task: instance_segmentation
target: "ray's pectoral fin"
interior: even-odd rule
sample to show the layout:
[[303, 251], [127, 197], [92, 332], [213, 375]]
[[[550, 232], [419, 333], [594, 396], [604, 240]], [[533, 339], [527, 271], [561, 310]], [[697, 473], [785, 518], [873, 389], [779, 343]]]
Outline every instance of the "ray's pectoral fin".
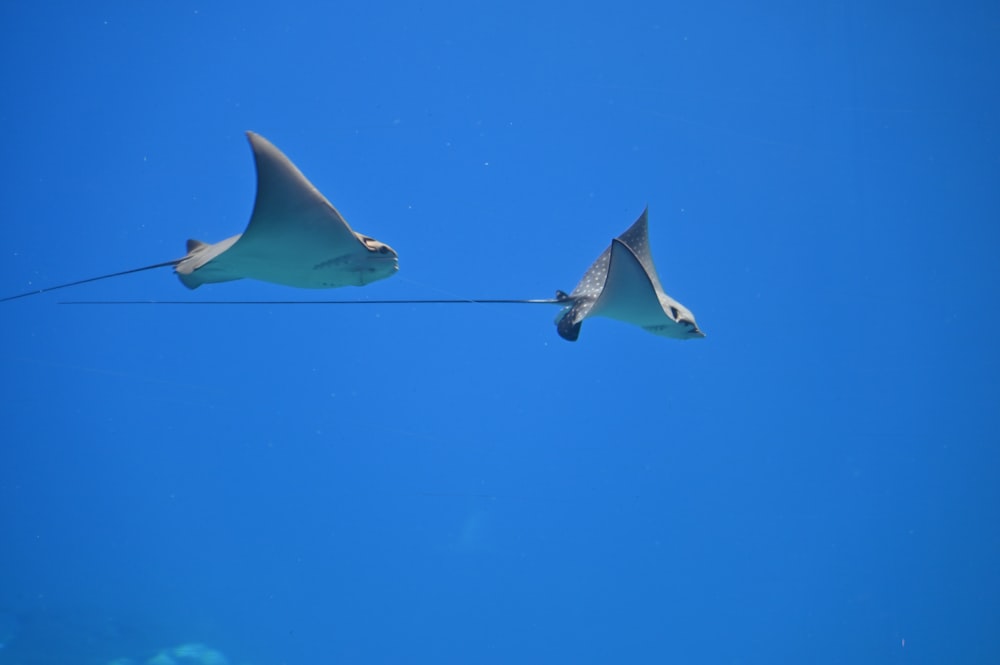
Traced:
[[556, 322], [558, 334], [564, 339], [568, 341], [577, 341], [582, 325], [582, 318], [577, 311], [577, 306], [571, 306], [558, 316]]
[[704, 333], [699, 329], [691, 312], [664, 292], [654, 266], [648, 240], [648, 211], [644, 211], [633, 225], [614, 240], [592, 265], [571, 294], [557, 293], [557, 299], [567, 303], [556, 319], [557, 330], [564, 339], [575, 341], [578, 337], [583, 320], [592, 315], [615, 319], [638, 326], [656, 335], [678, 339], [692, 339], [704, 337]]
[[593, 306], [595, 299], [582, 296], [575, 298], [558, 289], [556, 295], [556, 300], [564, 304], [563, 308], [556, 317], [555, 321], [559, 335], [568, 341], [577, 341], [583, 321]]

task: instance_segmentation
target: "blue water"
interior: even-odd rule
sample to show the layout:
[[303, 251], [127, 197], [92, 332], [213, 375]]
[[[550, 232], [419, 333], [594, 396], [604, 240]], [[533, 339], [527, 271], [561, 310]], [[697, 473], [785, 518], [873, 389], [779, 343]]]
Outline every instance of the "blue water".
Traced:
[[[244, 130], [259, 131], [285, 151], [358, 230], [392, 245], [400, 254], [399, 275], [370, 285], [318, 294], [246, 280], [187, 291], [166, 268], [1, 304], [0, 377], [0, 664], [23, 665], [198, 662], [169, 650], [198, 642], [235, 665], [327, 663], [1000, 663], [998, 332], [1000, 12], [994, 3], [594, 3], [6, 3], [0, 10], [0, 115], [4, 126], [0, 296], [180, 257], [189, 236], [213, 242], [243, 231], [256, 186]], [[204, 307], [59, 305], [68, 299], [546, 298], [567, 289], [648, 204], [652, 252], [667, 292], [693, 311], [707, 339], [678, 343], [611, 320], [588, 319], [576, 344], [557, 337], [551, 306]]]

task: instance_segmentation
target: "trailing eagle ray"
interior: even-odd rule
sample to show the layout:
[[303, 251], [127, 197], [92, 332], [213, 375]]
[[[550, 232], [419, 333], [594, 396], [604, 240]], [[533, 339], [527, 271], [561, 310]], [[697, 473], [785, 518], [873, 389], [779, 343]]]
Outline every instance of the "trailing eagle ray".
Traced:
[[137, 272], [172, 266], [183, 284], [192, 290], [203, 284], [249, 278], [303, 288], [331, 288], [350, 285], [361, 286], [393, 275], [398, 269], [398, 256], [391, 247], [373, 238], [353, 231], [337, 210], [282, 152], [262, 136], [247, 131], [257, 170], [257, 189], [253, 213], [244, 232], [213, 244], [188, 239], [186, 256], [179, 259], [85, 279], [2, 298], [1, 302]]
[[557, 299], [567, 305], [555, 320], [560, 337], [574, 342], [578, 337], [583, 320], [591, 316], [603, 316], [636, 325], [656, 335], [678, 339], [692, 339], [706, 336], [696, 325], [694, 316], [688, 309], [666, 294], [661, 285], [649, 249], [647, 208], [630, 228], [613, 240], [610, 247], [603, 252], [587, 271], [572, 293], [557, 292]]
[[655, 335], [677, 339], [697, 339], [706, 336], [698, 327], [691, 311], [665, 293], [658, 277], [649, 247], [647, 208], [630, 228], [615, 239], [590, 267], [570, 295], [558, 290], [554, 299], [491, 299], [371, 300], [353, 301], [335, 300], [290, 301], [75, 301], [68, 304], [253, 305], [366, 305], [425, 304], [558, 304], [564, 307], [556, 318], [557, 332], [566, 340], [577, 341], [583, 321], [590, 317], [606, 317], [636, 325]]

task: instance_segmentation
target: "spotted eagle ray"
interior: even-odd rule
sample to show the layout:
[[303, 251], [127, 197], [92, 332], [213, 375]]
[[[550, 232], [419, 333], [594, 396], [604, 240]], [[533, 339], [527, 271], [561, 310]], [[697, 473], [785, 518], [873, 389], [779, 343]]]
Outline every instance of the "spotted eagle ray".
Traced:
[[112, 304], [209, 305], [379, 305], [412, 304], [557, 304], [564, 307], [555, 319], [559, 335], [569, 341], [577, 341], [583, 321], [590, 317], [606, 317], [636, 325], [655, 335], [682, 340], [702, 338], [706, 335], [699, 329], [691, 311], [665, 293], [653, 263], [648, 236], [648, 208], [631, 227], [612, 241], [610, 245], [591, 266], [571, 293], [557, 291], [554, 299], [413, 299], [348, 301], [344, 300], [200, 301], [73, 301], [64, 304], [107, 305]]
[[179, 259], [35, 290], [0, 299], [1, 302], [137, 272], [171, 266], [185, 286], [193, 290], [202, 284], [224, 282], [247, 278], [303, 288], [331, 288], [350, 285], [361, 286], [393, 275], [398, 269], [398, 256], [391, 247], [373, 238], [353, 231], [338, 211], [283, 153], [265, 138], [252, 132], [247, 132], [257, 170], [257, 189], [253, 212], [244, 232], [213, 244], [188, 239], [186, 256]]
[[583, 320], [591, 316], [603, 316], [636, 325], [656, 335], [683, 340], [704, 337], [704, 333], [698, 328], [693, 314], [688, 309], [665, 293], [660, 283], [649, 248], [647, 207], [630, 228], [613, 240], [611, 244], [590, 267], [571, 294], [557, 292], [557, 300], [567, 304], [555, 320], [559, 335], [569, 341], [577, 340]]

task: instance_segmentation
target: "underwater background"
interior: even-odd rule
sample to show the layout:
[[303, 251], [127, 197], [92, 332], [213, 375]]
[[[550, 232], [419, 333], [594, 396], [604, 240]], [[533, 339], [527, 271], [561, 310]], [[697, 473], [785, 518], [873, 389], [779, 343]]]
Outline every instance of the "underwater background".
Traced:
[[[0, 304], [0, 665], [404, 663], [1000, 663], [1000, 401], [997, 388], [1000, 221], [1000, 5], [986, 2], [709, 2], [5, 3], [0, 8], [3, 151], [1, 296], [181, 257], [187, 237], [214, 242], [244, 230], [257, 184], [244, 131], [258, 131], [280, 147], [358, 230], [399, 251], [399, 274], [362, 288], [309, 292], [247, 280], [186, 290], [166, 268]], [[678, 342], [608, 319], [588, 319], [576, 343], [559, 339], [552, 321], [559, 308], [536, 305], [248, 306], [60, 305], [66, 300], [546, 298], [573, 287], [593, 260], [648, 206], [652, 253], [666, 291], [693, 311], [707, 339]]]

